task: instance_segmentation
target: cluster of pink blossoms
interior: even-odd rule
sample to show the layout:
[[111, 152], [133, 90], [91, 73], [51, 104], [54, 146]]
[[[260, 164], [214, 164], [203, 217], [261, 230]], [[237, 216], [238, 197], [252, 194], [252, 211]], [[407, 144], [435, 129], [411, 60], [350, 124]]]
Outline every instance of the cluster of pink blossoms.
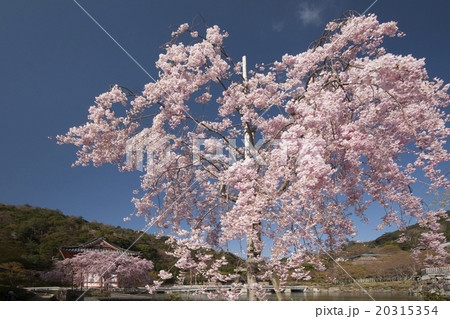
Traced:
[[[226, 247], [228, 241], [250, 239], [257, 253], [258, 275], [262, 280], [276, 276], [283, 282], [289, 278], [308, 279], [308, 272], [302, 267], [307, 262], [321, 269], [319, 250], [334, 251], [356, 233], [351, 214], [367, 219], [365, 212], [372, 202], [377, 202], [387, 211], [380, 226], [395, 224], [403, 229], [410, 217], [429, 230], [421, 236], [421, 245], [431, 250], [425, 258], [428, 264], [444, 263], [447, 253], [438, 245], [446, 239], [438, 228], [439, 218], [449, 218], [443, 210], [429, 211], [411, 190], [418, 181], [417, 171], [422, 171], [431, 190], [447, 189], [450, 183], [439, 171], [439, 165], [450, 159], [444, 145], [449, 134], [444, 108], [449, 104], [448, 85], [441, 80], [428, 78], [423, 59], [387, 53], [381, 45], [384, 37], [402, 36], [394, 22], [379, 23], [374, 15], [348, 17], [328, 24], [325, 35], [305, 52], [295, 55], [286, 54], [271, 66], [252, 70], [247, 81], [243, 80], [241, 63], [235, 63], [224, 51], [223, 40], [228, 35], [215, 26], [207, 29], [205, 38], [183, 23], [155, 64], [160, 70], [158, 82], [146, 84], [142, 94], [133, 96], [131, 103], [118, 86], [98, 97], [86, 124], [72, 129], [64, 136], [57, 137], [60, 143], [74, 144], [80, 147], [76, 164], [117, 163], [121, 170], [131, 169], [124, 164], [126, 147], [132, 137], [141, 132], [168, 138], [170, 142], [160, 143], [154, 138], [148, 143], [133, 140], [135, 150], [152, 147], [152, 161], [143, 172], [140, 197], [134, 198], [138, 216], [143, 215], [158, 227], [175, 236], [172, 241], [177, 247], [174, 254], [179, 260], [176, 266], [181, 269], [194, 269], [212, 281], [226, 282], [234, 279], [220, 274], [220, 264], [204, 261], [205, 254], [195, 255], [198, 248]], [[236, 158], [232, 161], [222, 156], [211, 157], [206, 150], [217, 147], [218, 140]], [[244, 146], [232, 142], [243, 138], [246, 133], [255, 152], [249, 157]], [[114, 102], [126, 105], [126, 116], [117, 118], [112, 110]], [[207, 121], [199, 112], [202, 106], [208, 108], [207, 114], [217, 113]], [[264, 257], [259, 254], [267, 244], [271, 255]], [[237, 289], [223, 294], [232, 299], [238, 295]], [[198, 139], [205, 140], [206, 149], [196, 147]], [[178, 41], [189, 36], [190, 46]], [[161, 279], [168, 278], [167, 273], [161, 273]]]
[[54, 270], [43, 275], [44, 279], [52, 281], [60, 281], [77, 285], [81, 285], [86, 281], [92, 280], [95, 276], [102, 279], [102, 283], [106, 286], [114, 282], [119, 282], [121, 287], [136, 287], [145, 285], [154, 286], [153, 280], [149, 275], [149, 271], [153, 269], [154, 265], [151, 261], [138, 257], [120, 254], [113, 252], [87, 251], [76, 255], [72, 258], [68, 258], [57, 262]]

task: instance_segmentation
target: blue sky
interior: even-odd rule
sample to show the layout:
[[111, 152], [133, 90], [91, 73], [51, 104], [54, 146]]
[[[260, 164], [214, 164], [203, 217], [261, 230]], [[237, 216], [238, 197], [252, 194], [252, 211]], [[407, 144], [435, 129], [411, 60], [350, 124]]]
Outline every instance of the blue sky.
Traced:
[[[75, 148], [71, 146], [59, 146], [47, 137], [63, 134], [71, 127], [86, 122], [88, 107], [93, 104], [94, 97], [108, 89], [110, 84], [118, 84], [134, 89], [141, 89], [150, 79], [72, 0], [4, 1], [0, 13], [0, 43], [1, 49], [0, 70], [0, 202], [7, 204], [26, 204], [60, 210], [68, 215], [74, 215], [109, 224], [138, 229], [145, 225], [143, 218], [124, 223], [123, 218], [133, 211], [132, 190], [138, 187], [139, 180], [136, 173], [119, 173], [115, 167], [106, 165], [100, 168], [84, 167], [70, 168], [75, 159]], [[217, 24], [231, 35], [225, 43], [227, 52], [236, 60], [247, 54], [249, 68], [256, 63], [278, 61], [284, 53], [294, 54], [305, 50], [312, 41], [319, 37], [326, 23], [350, 9], [363, 13], [374, 0], [274, 1], [210, 1], [78, 0], [80, 4], [155, 78], [158, 72], [154, 65], [160, 52], [159, 46], [168, 41], [174, 25], [190, 22], [200, 12], [210, 25]], [[378, 0], [369, 11], [378, 15], [380, 21], [398, 20], [400, 29], [407, 34], [404, 38], [386, 41], [385, 45], [389, 52], [427, 58], [427, 67], [430, 77], [438, 77], [448, 81], [450, 77], [450, 67], [447, 60], [450, 47], [447, 33], [450, 28], [448, 16], [450, 5], [447, 1]], [[371, 231], [377, 223], [361, 226], [359, 240], [371, 240], [382, 233]], [[382, 215], [375, 207], [368, 212], [375, 220]], [[424, 194], [420, 187], [413, 190], [420, 195]]]

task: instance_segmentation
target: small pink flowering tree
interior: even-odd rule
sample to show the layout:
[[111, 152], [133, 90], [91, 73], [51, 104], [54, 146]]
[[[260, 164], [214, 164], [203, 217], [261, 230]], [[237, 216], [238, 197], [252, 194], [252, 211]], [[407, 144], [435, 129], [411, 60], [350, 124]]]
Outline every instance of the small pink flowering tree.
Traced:
[[[349, 14], [328, 24], [321, 38], [306, 51], [295, 55], [286, 54], [269, 66], [259, 65], [247, 75], [245, 63], [236, 63], [225, 53], [223, 41], [228, 35], [216, 26], [207, 28], [204, 38], [184, 23], [175, 33], [156, 63], [160, 70], [157, 82], [147, 84], [140, 95], [116, 85], [96, 98], [95, 105], [89, 109], [88, 122], [58, 137], [59, 142], [79, 146], [77, 165], [114, 163], [123, 171], [136, 169], [145, 151], [148, 155], [147, 164], [143, 169], [141, 188], [142, 195], [133, 199], [138, 216], [145, 215], [149, 221], [172, 235], [171, 241], [177, 246], [173, 254], [179, 259], [176, 267], [187, 270], [194, 269], [210, 280], [226, 282], [234, 278], [222, 275], [220, 268], [226, 261], [206, 262], [211, 256], [206, 253], [198, 253], [197, 248], [225, 247], [229, 241], [246, 239], [247, 285], [251, 301], [261, 296], [256, 277], [286, 281], [288, 277], [307, 279], [309, 274], [303, 267], [307, 262], [320, 269], [321, 265], [314, 250], [330, 251], [336, 249], [356, 232], [351, 214], [366, 220], [365, 212], [371, 203], [378, 202], [386, 211], [380, 226], [395, 224], [402, 229], [406, 224], [406, 217], [411, 217], [430, 230], [422, 235], [421, 244], [435, 251], [425, 259], [430, 263], [443, 263], [447, 254], [438, 244], [444, 240], [436, 221], [445, 216], [444, 210], [429, 211], [410, 189], [417, 182], [416, 169], [422, 170], [431, 191], [448, 187], [448, 180], [439, 173], [438, 165], [448, 160], [449, 155], [443, 146], [450, 131], [446, 127], [447, 118], [442, 109], [448, 105], [447, 86], [440, 79], [428, 79], [424, 59], [387, 53], [381, 45], [384, 37], [402, 36], [394, 22], [379, 23], [374, 15], [364, 16]], [[226, 298], [236, 298], [239, 288], [224, 292]], [[261, 252], [267, 245], [268, 257], [263, 258]], [[179, 41], [188, 37], [189, 46]]]
[[153, 262], [143, 259], [139, 257], [127, 255], [122, 255], [112, 252], [88, 251], [76, 255], [72, 258], [68, 258], [57, 262], [54, 270], [43, 275], [43, 279], [55, 281], [56, 280], [67, 283], [71, 283], [79, 286], [86, 282], [89, 278], [101, 278], [102, 282], [102, 288], [110, 286], [114, 282], [119, 283], [120, 287], [128, 288], [149, 285], [153, 285], [153, 281], [148, 272], [153, 269]]

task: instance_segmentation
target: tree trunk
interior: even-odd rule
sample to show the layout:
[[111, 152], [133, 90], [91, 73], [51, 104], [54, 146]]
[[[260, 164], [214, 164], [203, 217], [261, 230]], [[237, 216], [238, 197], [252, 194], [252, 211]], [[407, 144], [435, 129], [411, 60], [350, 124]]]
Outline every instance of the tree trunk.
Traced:
[[250, 301], [254, 301], [258, 300], [256, 296], [256, 291], [255, 287], [257, 283], [256, 275], [257, 273], [257, 260], [260, 256], [260, 252], [257, 252], [253, 241], [251, 238], [247, 237], [247, 268], [248, 300]]
[[278, 301], [283, 301], [283, 297], [281, 292], [280, 289], [280, 282], [277, 276], [275, 274], [273, 275], [272, 276], [272, 283], [277, 297]]

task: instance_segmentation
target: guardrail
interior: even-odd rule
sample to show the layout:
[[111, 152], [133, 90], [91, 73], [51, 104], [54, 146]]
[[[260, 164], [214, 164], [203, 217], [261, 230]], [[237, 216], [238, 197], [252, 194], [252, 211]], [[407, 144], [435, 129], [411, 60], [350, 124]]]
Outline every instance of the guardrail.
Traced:
[[[209, 291], [215, 291], [223, 289], [230, 289], [233, 287], [230, 285], [175, 285], [171, 286], [159, 287], [155, 290], [159, 293], [184, 292]], [[25, 289], [31, 291], [48, 292], [52, 291], [55, 292], [57, 291], [72, 290], [72, 288], [66, 287], [25, 287]], [[280, 287], [282, 291], [293, 292], [303, 292], [307, 290], [308, 286], [284, 286]], [[272, 285], [263, 285], [262, 288], [268, 290], [275, 290]], [[132, 289], [116, 288], [109, 290], [113, 291], [119, 291], [134, 290]], [[133, 288], [136, 290], [142, 291], [146, 291], [146, 289], [142, 287], [138, 288]], [[95, 289], [89, 289], [92, 290], [97, 290]]]
[[444, 267], [426, 268], [421, 271], [421, 275], [441, 275], [450, 274], [450, 266], [446, 266]]
[[[214, 291], [222, 289], [231, 289], [231, 285], [219, 285], [215, 286], [211, 285], [179, 285], [181, 286], [160, 287], [155, 290], [158, 292], [183, 292], [206, 291]], [[296, 291], [302, 292], [307, 290], [307, 286], [284, 286], [280, 288], [283, 290], [290, 290], [291, 292]], [[268, 290], [274, 290], [274, 287], [271, 285], [263, 285], [262, 288]]]

